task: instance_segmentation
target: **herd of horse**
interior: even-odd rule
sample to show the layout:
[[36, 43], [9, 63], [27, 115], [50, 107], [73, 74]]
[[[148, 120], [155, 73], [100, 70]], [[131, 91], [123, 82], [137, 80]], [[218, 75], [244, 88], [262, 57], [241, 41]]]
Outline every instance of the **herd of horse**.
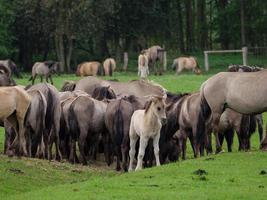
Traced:
[[[177, 161], [180, 157], [186, 160], [187, 137], [190, 142], [195, 157], [201, 156], [212, 153], [212, 132], [215, 137], [216, 153], [221, 152], [224, 139], [226, 140], [228, 151], [232, 151], [234, 132], [238, 133], [239, 149], [246, 151], [250, 149], [250, 138], [258, 126], [260, 146], [263, 150], [267, 149], [267, 137], [263, 137], [263, 126], [262, 113], [267, 111], [267, 90], [265, 86], [267, 75], [267, 70], [258, 67], [234, 65], [229, 66], [228, 72], [221, 72], [213, 76], [203, 83], [199, 92], [173, 94], [158, 84], [147, 80], [148, 63], [156, 64], [151, 59], [161, 59], [165, 50], [157, 45], [156, 48], [144, 50], [139, 57], [138, 68], [141, 79], [127, 82], [107, 81], [96, 77], [97, 73], [111, 75], [116, 67], [115, 59], [108, 59], [103, 62], [103, 66], [97, 62], [80, 63], [75, 74], [85, 77], [76, 82], [66, 81], [59, 92], [54, 86], [51, 75], [58, 72], [59, 63], [51, 61], [35, 63], [32, 69], [32, 85], [26, 86], [15, 86], [15, 82], [11, 78], [13, 74], [20, 78], [20, 74], [13, 61], [0, 61], [0, 97], [3, 102], [0, 106], [0, 123], [5, 129], [4, 154], [11, 156], [23, 156], [60, 160], [65, 159], [72, 163], [81, 163], [86, 166], [89, 160], [96, 160], [99, 153], [104, 153], [105, 160], [108, 166], [116, 159], [116, 170], [132, 171], [137, 160], [135, 171], [147, 166], [157, 165]], [[184, 68], [191, 69], [197, 74], [201, 73], [198, 63], [193, 57], [182, 57], [174, 60], [173, 67], [179, 74]], [[45, 76], [46, 80], [50, 79], [51, 83], [43, 83], [33, 84], [37, 75]], [[87, 71], [87, 66], [93, 66], [91, 71]], [[155, 52], [161, 55], [148, 56]], [[53, 156], [53, 144], [56, 148]]]

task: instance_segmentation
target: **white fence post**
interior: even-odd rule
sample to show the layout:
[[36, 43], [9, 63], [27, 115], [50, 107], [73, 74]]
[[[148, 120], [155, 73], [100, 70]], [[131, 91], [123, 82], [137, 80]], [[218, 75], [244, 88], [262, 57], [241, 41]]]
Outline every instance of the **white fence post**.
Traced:
[[247, 66], [248, 64], [248, 48], [246, 47], [242, 47], [242, 53], [243, 61], [243, 65]]
[[205, 62], [205, 70], [208, 71], [209, 69], [208, 57], [208, 53], [205, 51], [204, 50]]

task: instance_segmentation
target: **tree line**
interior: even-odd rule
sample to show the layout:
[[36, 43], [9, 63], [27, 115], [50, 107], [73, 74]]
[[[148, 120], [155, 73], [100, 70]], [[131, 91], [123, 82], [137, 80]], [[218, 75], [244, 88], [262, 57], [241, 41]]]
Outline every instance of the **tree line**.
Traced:
[[188, 54], [195, 51], [201, 51], [207, 49], [222, 49], [241, 48], [241, 46], [266, 46], [267, 40], [267, 1], [259, 0], [144, 0], [125, 0], [1, 0], [0, 5], [0, 59], [12, 58], [27, 70], [31, 69], [32, 64], [36, 61], [52, 59], [60, 61], [61, 65], [61, 71], [70, 71], [76, 64], [85, 60], [102, 60], [106, 57], [111, 56], [121, 61], [123, 52], [136, 53], [143, 49], [155, 44], [164, 45], [166, 49], [180, 54]]

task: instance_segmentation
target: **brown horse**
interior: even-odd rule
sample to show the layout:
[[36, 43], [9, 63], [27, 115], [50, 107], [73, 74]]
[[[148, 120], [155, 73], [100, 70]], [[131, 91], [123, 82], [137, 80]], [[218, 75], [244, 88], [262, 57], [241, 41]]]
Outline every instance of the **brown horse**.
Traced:
[[46, 158], [49, 160], [53, 159], [52, 158], [52, 151], [53, 143], [55, 143], [56, 155], [56, 159], [60, 161], [62, 157], [59, 148], [59, 134], [60, 122], [61, 110], [59, 94], [57, 90], [53, 85], [46, 83], [40, 83], [38, 84], [27, 87], [27, 91], [37, 90], [41, 92], [44, 96], [47, 102], [47, 107], [45, 119], [44, 141], [45, 147]]
[[104, 74], [105, 75], [107, 75], [112, 76], [112, 75], [116, 68], [116, 61], [112, 58], [108, 58], [103, 62]]
[[104, 75], [103, 69], [101, 65], [102, 64], [96, 61], [91, 61], [93, 62], [84, 62], [78, 65], [76, 72], [76, 75], [79, 76], [99, 76]]
[[30, 81], [32, 81], [32, 85], [33, 85], [35, 80], [38, 74], [40, 76], [41, 80], [42, 83], [43, 81], [43, 77], [44, 75], [47, 83], [49, 78], [52, 85], [53, 84], [52, 75], [56, 73], [58, 74], [59, 66], [59, 62], [50, 61], [46, 61], [44, 62], [37, 62], [33, 65], [32, 70], [32, 75], [29, 80]]
[[[267, 70], [264, 70], [256, 72], [251, 73], [235, 72], [236, 73], [228, 72], [222, 72], [215, 75], [210, 78], [202, 84], [201, 89], [201, 109], [202, 111], [199, 116], [198, 132], [202, 135], [201, 140], [205, 135], [205, 128], [204, 124], [208, 117], [212, 114], [213, 122], [214, 125], [218, 125], [220, 116], [226, 108], [230, 108], [242, 114], [258, 114], [266, 111], [267, 105], [267, 89], [265, 86], [267, 83]], [[215, 132], [219, 132], [216, 129]]]
[[[157, 45], [153, 46], [150, 47], [150, 48], [142, 50], [141, 53], [142, 54], [146, 55], [148, 59], [148, 63], [150, 68], [153, 68], [155, 74], [157, 75], [157, 74], [161, 75], [163, 71], [163, 62], [164, 56], [163, 56], [165, 49]], [[159, 72], [155, 66], [155, 65], [157, 61], [160, 61], [160, 65], [161, 65], [159, 68]]]
[[188, 57], [180, 57], [173, 60], [172, 69], [175, 70], [177, 75], [181, 73], [184, 69], [189, 70], [190, 70], [194, 71], [197, 75], [201, 74], [200, 66], [199, 65], [195, 57], [190, 56]]
[[16, 148], [18, 144], [19, 149], [19, 153], [25, 156], [29, 155], [26, 147], [25, 128], [24, 124], [28, 109], [31, 103], [31, 98], [24, 89], [18, 86], [14, 86], [12, 87], [0, 87], [0, 96], [2, 103], [1, 101], [0, 112], [0, 119], [3, 120], [7, 120], [15, 130], [16, 134], [16, 136], [14, 140], [9, 149], [11, 150]]
[[138, 80], [126, 82], [127, 83], [123, 82], [109, 81], [98, 79], [97, 77], [93, 77], [89, 76], [84, 78], [80, 80], [76, 83], [72, 82], [71, 83], [65, 82], [65, 83], [62, 88], [61, 91], [70, 90], [81, 90], [91, 95], [95, 88], [100, 87], [105, 87], [110, 86], [110, 88], [114, 91], [117, 96], [126, 96], [133, 95], [139, 97], [141, 97], [151, 95], [163, 96], [166, 95], [166, 91], [163, 87], [156, 83], [142, 80]]

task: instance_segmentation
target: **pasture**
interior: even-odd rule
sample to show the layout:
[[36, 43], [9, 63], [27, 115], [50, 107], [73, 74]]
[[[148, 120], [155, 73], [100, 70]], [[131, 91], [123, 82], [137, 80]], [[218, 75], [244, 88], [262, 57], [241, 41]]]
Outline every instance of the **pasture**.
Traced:
[[[187, 152], [187, 160], [152, 168], [147, 169], [134, 173], [118, 173], [114, 170], [115, 166], [107, 167], [105, 163], [99, 160], [95, 163], [91, 163], [87, 166], [73, 165], [69, 163], [26, 158], [10, 158], [3, 155], [3, 150], [4, 132], [2, 127], [0, 133], [0, 199], [109, 199], [183, 199], [191, 199], [195, 198], [206, 199], [264, 199], [267, 188], [267, 158], [266, 153], [258, 150], [259, 145], [257, 133], [252, 136], [252, 147], [250, 152], [237, 152], [238, 143], [235, 136], [233, 152], [194, 159], [190, 145], [188, 145]], [[174, 72], [168, 72], [162, 76], [150, 76], [149, 79], [159, 83], [171, 92], [190, 92], [197, 91], [202, 83], [208, 78], [215, 73], [227, 69], [218, 67], [208, 72], [198, 76], [194, 75], [190, 72], [185, 72], [178, 76], [174, 75]], [[115, 72], [112, 78], [121, 81], [126, 81], [134, 79], [138, 79], [136, 72]], [[54, 76], [54, 84], [59, 90], [65, 80], [77, 80], [78, 77], [71, 75], [63, 75], [59, 76]], [[23, 74], [25, 78], [16, 80], [18, 84], [27, 85], [30, 74]], [[266, 116], [264, 116], [264, 125], [266, 122]]]

